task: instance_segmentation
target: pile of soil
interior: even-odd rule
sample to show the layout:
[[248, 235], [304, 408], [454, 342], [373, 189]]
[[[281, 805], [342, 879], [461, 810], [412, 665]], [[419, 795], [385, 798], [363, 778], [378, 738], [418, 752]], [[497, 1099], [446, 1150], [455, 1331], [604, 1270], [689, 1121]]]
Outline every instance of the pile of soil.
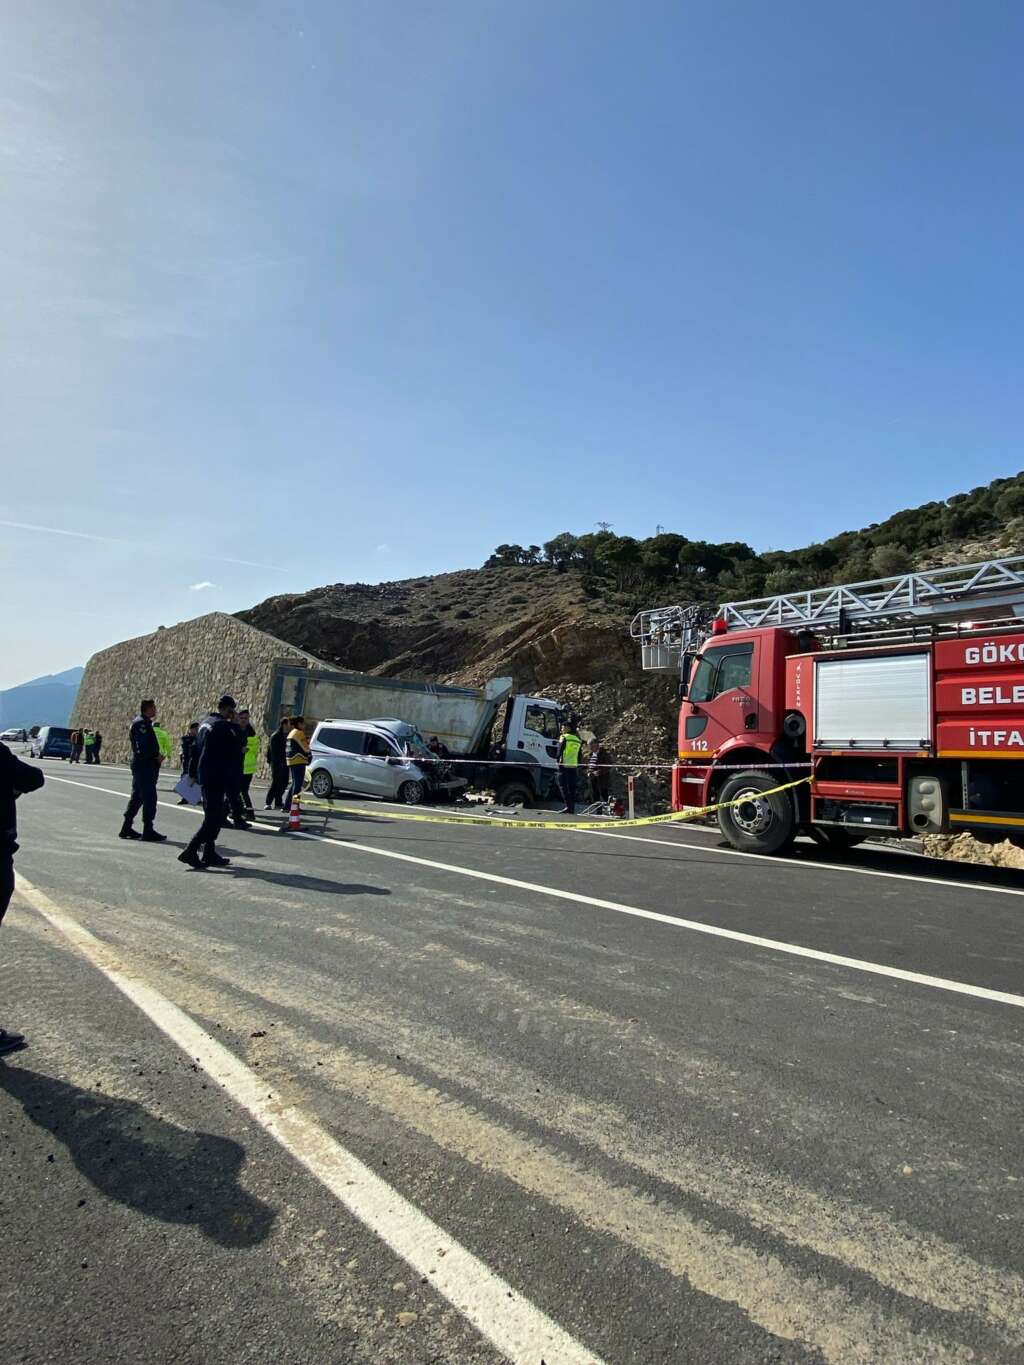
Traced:
[[986, 844], [979, 841], [971, 834], [965, 832], [955, 836], [929, 836], [922, 839], [923, 851], [929, 856], [970, 864], [1018, 869], [1024, 869], [1024, 850], [1007, 840], [992, 844]]

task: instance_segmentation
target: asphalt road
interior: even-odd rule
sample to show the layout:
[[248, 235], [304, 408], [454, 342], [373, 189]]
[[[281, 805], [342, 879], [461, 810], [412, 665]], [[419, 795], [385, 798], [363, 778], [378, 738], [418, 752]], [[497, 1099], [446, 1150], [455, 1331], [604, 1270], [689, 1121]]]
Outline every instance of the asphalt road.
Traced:
[[4, 1361], [277, 1361], [940, 1362], [1024, 1360], [1024, 1070], [1024, 878], [864, 847], [838, 866], [809, 844], [785, 860], [738, 856], [707, 830], [526, 831], [394, 821], [392, 808], [346, 801], [321, 838], [285, 834], [273, 822], [223, 838], [231, 869], [192, 873], [174, 858], [197, 824], [195, 813], [169, 805], [159, 815], [168, 845], [127, 844], [116, 838], [128, 774], [46, 762], [47, 787], [20, 803], [22, 886], [0, 935], [0, 1022], [30, 1034], [30, 1047], [0, 1064], [0, 1214], [7, 1272], [0, 1287], [0, 1358]]

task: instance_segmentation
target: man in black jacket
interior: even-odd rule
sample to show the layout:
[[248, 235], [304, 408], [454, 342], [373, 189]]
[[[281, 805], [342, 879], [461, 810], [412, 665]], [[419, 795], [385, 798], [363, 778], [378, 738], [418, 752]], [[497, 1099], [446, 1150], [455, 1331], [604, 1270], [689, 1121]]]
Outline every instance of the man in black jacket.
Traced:
[[215, 843], [223, 825], [228, 790], [236, 781], [239, 764], [238, 731], [234, 722], [235, 700], [226, 694], [219, 701], [216, 710], [208, 714], [200, 724], [192, 757], [191, 775], [203, 788], [204, 819], [197, 833], [178, 857], [180, 861], [194, 868], [228, 866], [230, 861], [217, 853]]
[[[43, 785], [44, 779], [42, 772], [16, 758], [5, 745], [0, 744], [0, 924], [12, 898], [15, 884], [13, 856], [18, 847], [17, 838], [16, 800], [19, 796], [38, 789]], [[21, 1049], [25, 1044], [25, 1036], [0, 1028], [0, 1056]]]
[[[126, 809], [119, 837], [126, 840], [139, 839], [151, 842], [163, 842], [166, 837], [153, 828], [157, 805], [157, 787], [161, 758], [158, 740], [153, 728], [153, 721], [157, 712], [156, 703], [151, 699], [144, 699], [140, 705], [140, 713], [133, 721], [129, 731], [132, 783], [130, 800]], [[143, 832], [141, 836], [133, 829], [133, 820], [141, 808], [143, 821]]]

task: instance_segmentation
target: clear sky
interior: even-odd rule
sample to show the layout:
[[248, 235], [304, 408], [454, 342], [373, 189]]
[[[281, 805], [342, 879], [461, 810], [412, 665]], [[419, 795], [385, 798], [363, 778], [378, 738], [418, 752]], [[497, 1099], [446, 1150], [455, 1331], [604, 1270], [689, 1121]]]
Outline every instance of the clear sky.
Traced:
[[269, 595], [341, 580], [373, 581], [478, 564], [499, 541], [536, 542], [607, 519], [620, 533], [651, 534], [658, 523], [698, 538], [748, 540], [758, 548], [796, 546], [1020, 469], [1024, 103], [1021, 91], [1024, 9], [1016, 0], [615, 0], [35, 0], [5, 6], [0, 54], [0, 564], [4, 582], [0, 687], [83, 661], [97, 648], [210, 609], [241, 609]]

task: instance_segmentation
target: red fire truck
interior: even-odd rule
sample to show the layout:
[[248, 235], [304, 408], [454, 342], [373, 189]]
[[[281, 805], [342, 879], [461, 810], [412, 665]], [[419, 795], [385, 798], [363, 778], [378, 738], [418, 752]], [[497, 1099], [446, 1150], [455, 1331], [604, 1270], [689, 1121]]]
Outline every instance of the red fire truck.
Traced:
[[[677, 760], [672, 772], [672, 805], [677, 810], [739, 800], [717, 816], [724, 837], [737, 849], [769, 853], [783, 850], [803, 830], [833, 849], [845, 849], [872, 835], [895, 837], [970, 831], [983, 840], [1024, 838], [1024, 556], [722, 605], [716, 610], [697, 604], [652, 609], [636, 616], [630, 633], [641, 643], [644, 670], [679, 673], [681, 705]], [[770, 789], [806, 775], [813, 781], [781, 792]]]

